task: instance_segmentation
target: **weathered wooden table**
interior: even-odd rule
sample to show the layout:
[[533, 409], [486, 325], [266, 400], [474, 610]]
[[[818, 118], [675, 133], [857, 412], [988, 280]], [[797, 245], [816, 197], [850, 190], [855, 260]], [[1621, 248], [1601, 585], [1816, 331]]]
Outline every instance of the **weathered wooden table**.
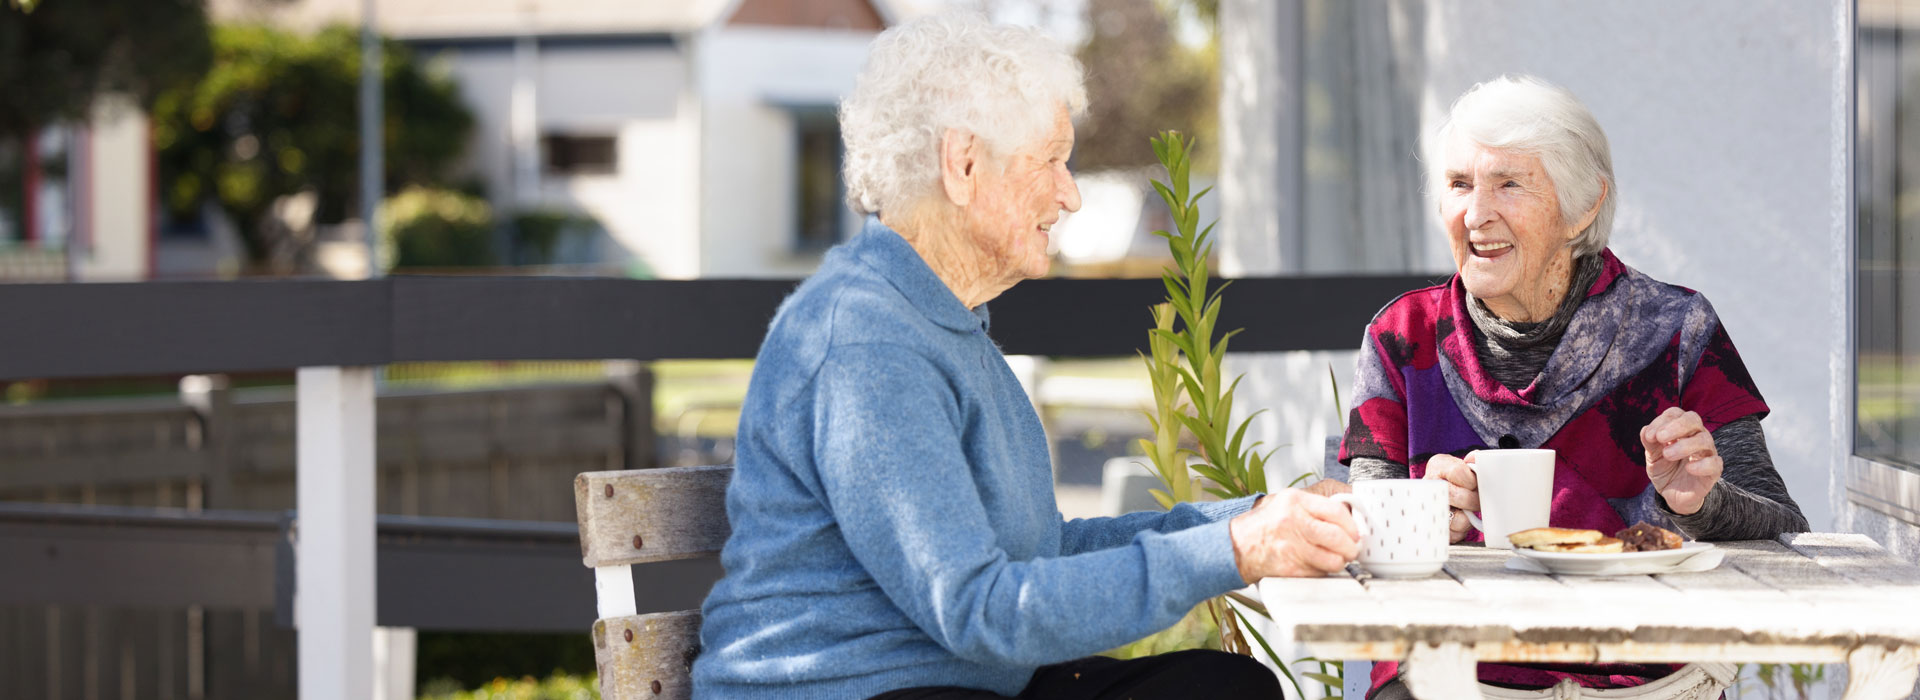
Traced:
[[[1891, 700], [1912, 694], [1920, 668], [1920, 567], [1895, 559], [1866, 536], [1812, 532], [1784, 536], [1778, 541], [1715, 542], [1727, 555], [1716, 569], [1692, 573], [1599, 577], [1529, 573], [1504, 566], [1511, 552], [1477, 546], [1453, 546], [1444, 572], [1422, 580], [1392, 580], [1350, 575], [1315, 579], [1266, 579], [1258, 589], [1278, 628], [1319, 658], [1401, 661], [1405, 680], [1419, 698], [1522, 697], [1476, 683], [1474, 662], [1654, 662], [1691, 664], [1684, 672], [1632, 692], [1588, 692], [1587, 697], [1715, 697], [1732, 675], [1732, 663], [1848, 663], [1847, 700]], [[1544, 697], [1579, 697], [1571, 687]]]

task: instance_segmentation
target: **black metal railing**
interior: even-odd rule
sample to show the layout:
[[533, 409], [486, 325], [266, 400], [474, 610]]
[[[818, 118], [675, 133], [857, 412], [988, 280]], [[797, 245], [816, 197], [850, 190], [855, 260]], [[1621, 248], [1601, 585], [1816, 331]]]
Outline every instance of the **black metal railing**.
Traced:
[[[276, 370], [315, 366], [358, 366], [417, 361], [752, 358], [780, 302], [797, 283], [789, 280], [628, 281], [611, 279], [398, 277], [375, 281], [274, 281], [0, 285], [0, 380]], [[293, 561], [286, 545], [292, 514], [209, 511], [187, 516], [178, 511], [0, 503], [0, 558], [10, 569], [0, 587], [0, 606], [90, 601], [97, 604], [259, 606], [270, 600], [286, 619]], [[378, 527], [379, 624], [437, 629], [579, 630], [592, 620], [593, 592], [570, 524], [381, 516]], [[1084, 357], [1127, 356], [1144, 349], [1149, 307], [1166, 295], [1161, 280], [1036, 280], [1019, 285], [992, 303], [992, 335], [1007, 354]], [[1246, 329], [1231, 344], [1233, 352], [1351, 349], [1358, 345], [1366, 321], [1396, 295], [1437, 281], [1423, 276], [1246, 278], [1232, 282], [1219, 327]], [[697, 563], [659, 574], [644, 598], [688, 608], [718, 571]], [[499, 585], [458, 585], [458, 579], [487, 576]]]
[[[0, 379], [48, 378], [270, 370], [314, 366], [355, 366], [417, 361], [752, 358], [779, 303], [793, 289], [794, 281], [752, 280], [647, 281], [558, 278], [397, 277], [375, 281], [274, 281], [0, 285]], [[1048, 280], [1023, 282], [992, 303], [992, 334], [1006, 353], [1059, 356], [1129, 356], [1145, 347], [1148, 307], [1166, 295], [1160, 280]], [[1246, 329], [1231, 344], [1235, 352], [1350, 349], [1358, 346], [1364, 322], [1396, 295], [1435, 281], [1423, 276], [1244, 278], [1229, 286], [1219, 327]]]

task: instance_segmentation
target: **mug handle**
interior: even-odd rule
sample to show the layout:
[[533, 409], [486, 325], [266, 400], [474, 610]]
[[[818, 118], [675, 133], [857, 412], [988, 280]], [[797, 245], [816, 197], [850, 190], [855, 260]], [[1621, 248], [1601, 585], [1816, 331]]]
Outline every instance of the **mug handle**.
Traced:
[[1352, 493], [1340, 493], [1330, 497], [1333, 501], [1347, 505], [1353, 515], [1361, 538], [1368, 538], [1371, 534], [1371, 530], [1366, 521], [1361, 503]]

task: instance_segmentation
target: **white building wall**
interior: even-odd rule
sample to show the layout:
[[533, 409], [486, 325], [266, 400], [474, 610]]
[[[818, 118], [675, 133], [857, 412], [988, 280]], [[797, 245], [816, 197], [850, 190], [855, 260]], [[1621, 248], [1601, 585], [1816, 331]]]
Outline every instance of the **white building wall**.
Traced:
[[[709, 277], [795, 277], [810, 274], [819, 263], [819, 255], [794, 252], [796, 132], [791, 106], [832, 107], [852, 88], [874, 34], [864, 32], [741, 26], [719, 28], [702, 36], [699, 48], [698, 87], [702, 96], [701, 205], [701, 275]], [[848, 213], [849, 227], [857, 224]]]
[[437, 67], [443, 66], [459, 87], [461, 97], [472, 113], [475, 123], [466, 155], [467, 168], [487, 185], [490, 195], [503, 200], [511, 194], [511, 96], [515, 71], [512, 45], [504, 42], [442, 50], [432, 48], [418, 49], [420, 57], [429, 60]]
[[[1791, 0], [1707, 0], [1685, 4], [1646, 0], [1604, 3], [1451, 0], [1426, 3], [1421, 129], [1434, 129], [1453, 99], [1474, 83], [1507, 72], [1530, 72], [1570, 88], [1592, 109], [1610, 137], [1621, 196], [1612, 247], [1624, 261], [1658, 278], [1700, 290], [1713, 301], [1774, 413], [1763, 422], [1774, 459], [1815, 529], [1835, 530], [1840, 459], [1849, 447], [1836, 436], [1831, 417], [1846, 399], [1846, 243], [1848, 216], [1845, 185], [1848, 49], [1844, 3]], [[1249, 375], [1248, 406], [1273, 409], [1263, 440], [1294, 445], [1280, 457], [1280, 469], [1292, 473], [1317, 463], [1325, 421], [1310, 418], [1330, 411], [1324, 360], [1339, 357], [1257, 358], [1239, 364]], [[1225, 119], [1256, 120], [1276, 112], [1261, 107], [1259, 89], [1231, 89], [1222, 98]], [[1436, 216], [1421, 233], [1424, 271], [1451, 271]], [[1337, 369], [1343, 385], [1351, 382], [1351, 352]], [[1244, 12], [1253, 0], [1228, 0]]]
[[[477, 120], [470, 166], [487, 184], [502, 215], [520, 202], [593, 214], [607, 229], [616, 248], [603, 256], [611, 263], [638, 256], [658, 277], [795, 277], [809, 274], [819, 263], [819, 253], [797, 253], [794, 246], [796, 133], [792, 107], [832, 108], [850, 88], [865, 58], [872, 33], [813, 29], [720, 26], [658, 43], [541, 41], [531, 75], [520, 76], [512, 42], [484, 42], [422, 52], [447, 62]], [[615, 174], [566, 176], [538, 173], [531, 194], [516, 185], [514, 90], [516, 79], [533, 86], [534, 133], [617, 134], [620, 166]], [[857, 230], [857, 221], [848, 215], [849, 231]]]
[[[687, 91], [689, 66], [681, 46], [669, 42], [576, 44], [554, 41], [537, 44], [529, 75], [521, 77], [512, 42], [483, 42], [444, 51], [429, 48], [422, 53], [447, 64], [476, 120], [468, 167], [486, 183], [499, 214], [506, 217], [517, 206], [538, 206], [590, 214], [606, 227], [613, 245], [601, 257], [613, 263], [638, 257], [661, 278], [691, 278], [699, 273], [696, 178], [698, 150], [697, 112]], [[610, 175], [559, 176], [540, 173], [535, 163], [532, 189], [524, 193], [516, 182], [514, 87], [521, 78], [532, 88], [532, 138], [549, 133], [616, 135], [619, 169]], [[529, 157], [538, 158], [537, 142], [525, 150]]]
[[684, 45], [652, 46], [541, 46], [535, 102], [540, 134], [617, 134], [618, 168], [613, 175], [540, 176], [542, 204], [585, 211], [598, 218], [621, 248], [609, 260], [637, 255], [659, 278], [684, 279], [700, 275], [697, 172], [698, 111], [687, 92], [689, 68]]

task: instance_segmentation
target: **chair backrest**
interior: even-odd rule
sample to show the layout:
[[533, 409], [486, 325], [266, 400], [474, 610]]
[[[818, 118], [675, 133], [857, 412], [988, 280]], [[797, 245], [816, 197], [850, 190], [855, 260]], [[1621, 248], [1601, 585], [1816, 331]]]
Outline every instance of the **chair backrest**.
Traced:
[[699, 651], [699, 610], [636, 615], [631, 564], [717, 556], [730, 532], [724, 509], [726, 487], [734, 471], [727, 465], [581, 473], [575, 479], [575, 497], [584, 565], [594, 569], [599, 614], [592, 631], [602, 696], [605, 700], [656, 699], [680, 700], [691, 697], [690, 669]]

